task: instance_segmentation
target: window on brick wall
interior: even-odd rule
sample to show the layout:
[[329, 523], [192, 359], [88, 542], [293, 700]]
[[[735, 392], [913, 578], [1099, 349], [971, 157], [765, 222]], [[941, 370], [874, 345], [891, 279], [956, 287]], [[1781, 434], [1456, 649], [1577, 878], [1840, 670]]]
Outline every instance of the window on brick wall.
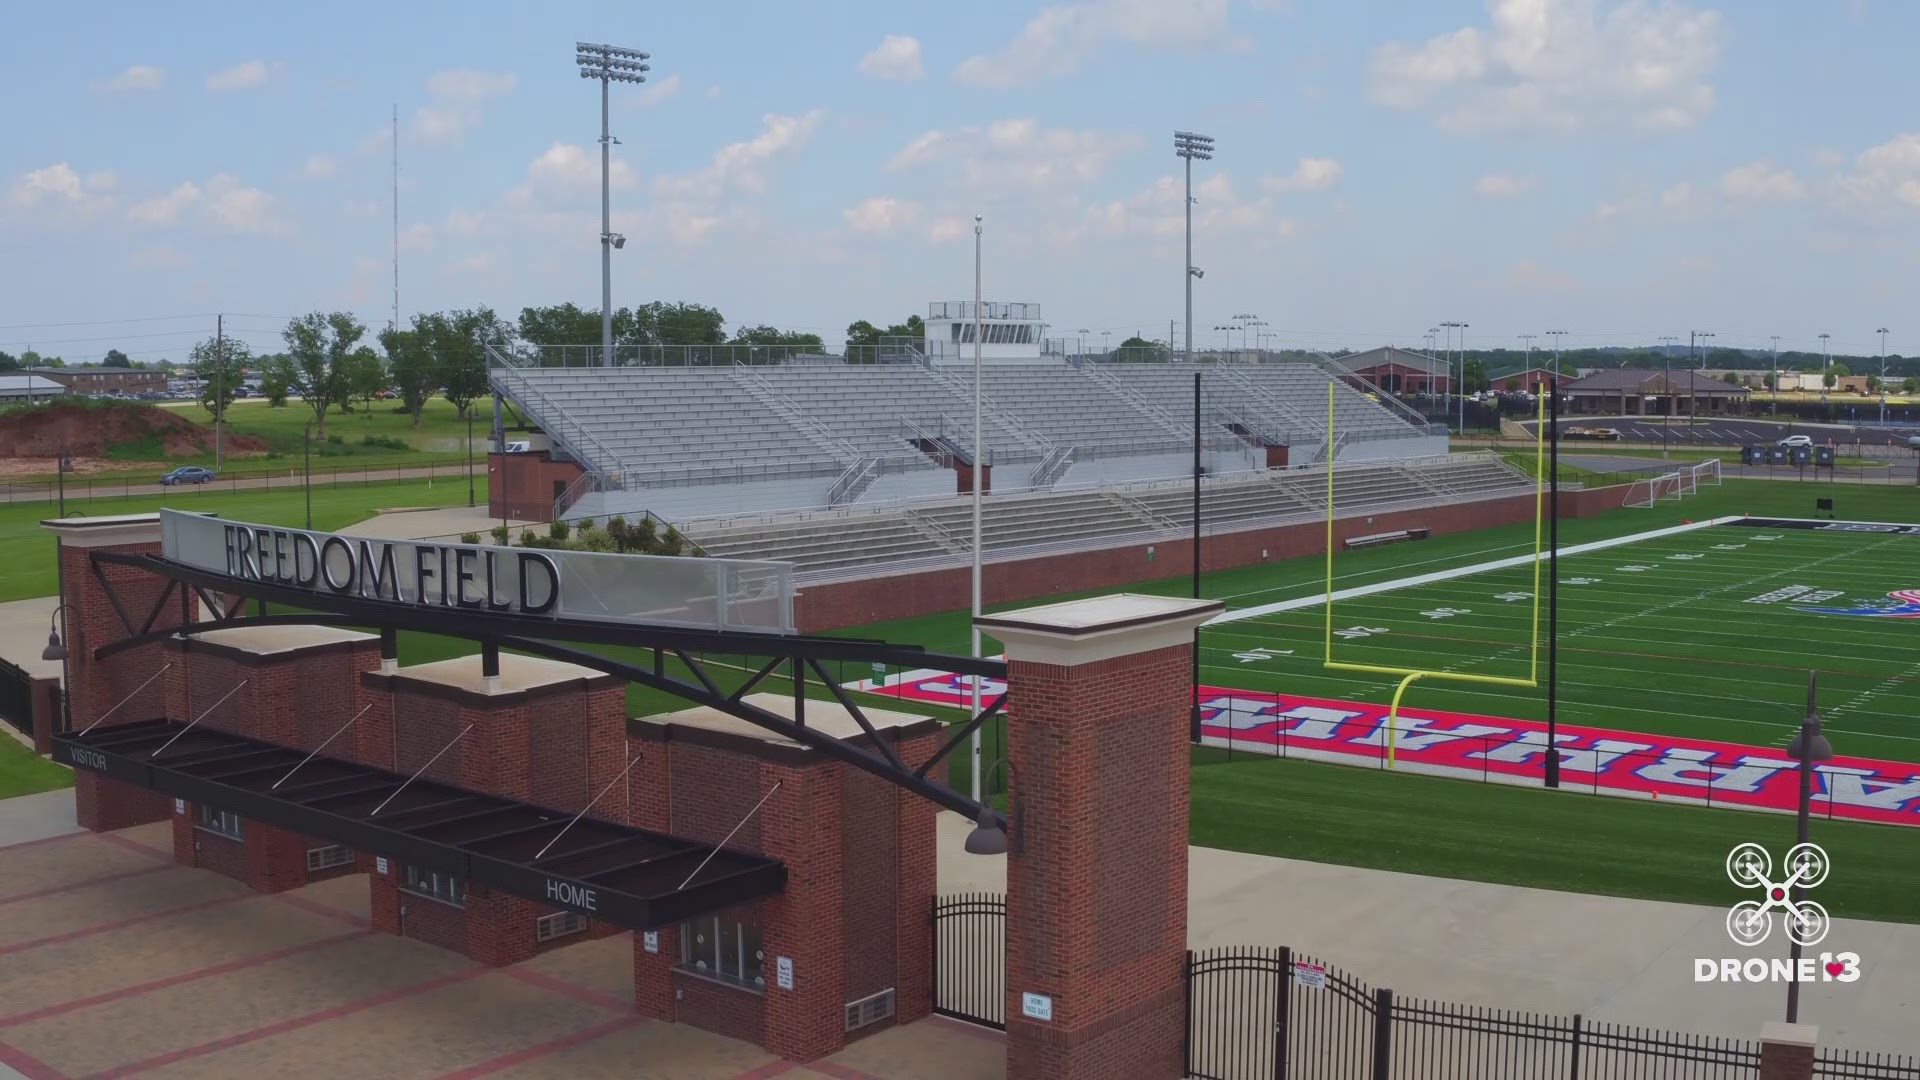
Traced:
[[311, 872], [324, 870], [350, 864], [354, 861], [355, 851], [340, 845], [330, 845], [308, 849], [306, 855], [307, 869]]
[[764, 990], [764, 957], [760, 928], [756, 920], [731, 915], [701, 917], [684, 922], [679, 926], [680, 966], [694, 973], [756, 990]]
[[536, 941], [542, 943], [564, 936], [584, 932], [587, 926], [586, 917], [576, 912], [562, 911], [543, 916], [536, 920]]
[[217, 809], [200, 803], [196, 808], [196, 825], [200, 828], [231, 839], [240, 840], [244, 838], [244, 829], [243, 822], [239, 815], [231, 811]]
[[402, 878], [404, 888], [408, 891], [457, 907], [465, 907], [466, 886], [464, 880], [445, 873], [408, 865]]

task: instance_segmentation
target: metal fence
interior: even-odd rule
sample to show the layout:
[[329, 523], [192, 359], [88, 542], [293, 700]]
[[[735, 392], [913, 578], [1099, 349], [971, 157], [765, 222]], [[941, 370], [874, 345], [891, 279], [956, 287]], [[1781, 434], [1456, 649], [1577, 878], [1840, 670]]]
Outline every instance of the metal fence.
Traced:
[[0, 719], [29, 737], [33, 736], [33, 701], [34, 677], [12, 662], [0, 658]]
[[1844, 1050], [1816, 1050], [1812, 1075], [1818, 1080], [1920, 1080], [1920, 1057]]
[[933, 1008], [936, 1013], [1004, 1031], [1005, 982], [1004, 973], [1004, 951], [1006, 912], [1005, 896], [997, 894], [959, 894], [935, 898], [932, 908], [933, 946]]
[[[276, 491], [296, 490], [308, 485], [307, 474], [296, 466], [282, 470], [227, 471], [208, 483], [161, 486], [156, 473], [152, 477], [132, 476], [85, 478], [70, 475], [64, 482], [6, 482], [0, 485], [0, 504], [55, 502], [77, 504], [103, 499], [165, 494], [171, 500], [185, 502], [198, 496], [241, 490]], [[478, 498], [486, 497], [486, 461], [477, 459], [470, 474], [467, 462], [423, 465], [364, 466], [312, 470], [311, 485], [315, 488], [370, 487], [424, 480], [466, 483], [471, 475]]]

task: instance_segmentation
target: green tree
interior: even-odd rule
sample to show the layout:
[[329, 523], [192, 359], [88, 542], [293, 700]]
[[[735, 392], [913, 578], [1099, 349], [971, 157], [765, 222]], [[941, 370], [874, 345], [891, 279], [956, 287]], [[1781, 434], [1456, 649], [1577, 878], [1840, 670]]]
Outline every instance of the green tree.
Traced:
[[365, 326], [347, 312], [322, 313], [317, 311], [290, 321], [283, 334], [296, 375], [294, 383], [308, 406], [314, 411], [316, 434], [325, 436], [326, 412], [335, 404], [344, 402], [350, 393], [350, 367], [348, 358], [366, 331]]
[[1762, 379], [1763, 385], [1769, 391], [1776, 389], [1777, 377], [1774, 372], [1769, 371], [1764, 374]]
[[366, 409], [367, 417], [371, 418], [373, 403], [388, 384], [386, 364], [380, 354], [368, 345], [360, 345], [347, 357], [347, 397], [342, 400], [343, 412], [349, 400], [359, 400]]
[[212, 414], [216, 431], [223, 426], [226, 411], [234, 399], [234, 392], [242, 383], [246, 366], [252, 357], [246, 342], [231, 338], [210, 338], [193, 347], [189, 356], [197, 376], [204, 380], [198, 400]]
[[380, 335], [380, 344], [387, 354], [388, 367], [393, 384], [398, 388], [403, 407], [412, 417], [413, 426], [419, 426], [425, 401], [439, 385], [438, 368], [433, 354], [427, 346], [427, 334], [422, 329], [422, 322], [430, 316], [415, 315], [412, 330], [385, 330]]
[[799, 352], [807, 350], [820, 351], [824, 346], [821, 338], [817, 333], [785, 331], [765, 324], [751, 327], [741, 326], [728, 344], [767, 347], [778, 352]]
[[0, 370], [17, 370], [22, 366], [21, 359], [0, 349]]
[[[598, 345], [601, 341], [601, 316], [598, 310], [588, 311], [571, 302], [556, 305], [523, 308], [517, 321], [518, 336], [532, 345]], [[623, 309], [615, 314], [615, 340], [621, 340], [621, 315], [631, 322], [632, 313]]]
[[912, 315], [903, 323], [897, 323], [882, 329], [865, 320], [860, 320], [849, 325], [846, 332], [846, 353], [849, 360], [870, 360], [884, 339], [892, 337], [910, 337], [918, 344], [924, 337], [924, 323], [920, 316]]
[[488, 388], [486, 350], [487, 343], [505, 341], [511, 334], [512, 328], [499, 319], [490, 308], [479, 308], [438, 313], [415, 320], [415, 332], [420, 334], [428, 351], [433, 357], [445, 398], [456, 407], [459, 416], [464, 419], [473, 400], [485, 394]]
[[1116, 359], [1128, 362], [1156, 362], [1168, 360], [1170, 353], [1165, 343], [1146, 339], [1138, 334], [1121, 342], [1116, 351]]
[[125, 368], [131, 368], [135, 366], [127, 355], [117, 349], [109, 349], [101, 361], [102, 366], [107, 366]]
[[1466, 359], [1463, 363], [1461, 371], [1463, 392], [1469, 394], [1484, 392], [1489, 387], [1489, 378], [1485, 362], [1476, 357]]
[[1867, 391], [1872, 394], [1878, 394], [1882, 387], [1882, 381], [1879, 376], [1870, 374], [1866, 377], [1865, 384]]
[[1909, 376], [1903, 380], [1901, 388], [1903, 394], [1910, 394], [1920, 393], [1920, 378]]
[[296, 375], [291, 360], [285, 353], [276, 353], [256, 358], [256, 363], [261, 375], [261, 391], [271, 408], [285, 408]]

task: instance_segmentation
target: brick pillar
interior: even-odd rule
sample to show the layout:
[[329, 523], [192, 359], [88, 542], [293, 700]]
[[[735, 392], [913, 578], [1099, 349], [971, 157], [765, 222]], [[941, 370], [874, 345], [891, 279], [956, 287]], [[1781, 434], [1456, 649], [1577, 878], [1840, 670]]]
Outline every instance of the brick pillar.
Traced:
[[1813, 1073], [1813, 1062], [1818, 1039], [1818, 1025], [1798, 1024], [1770, 1021], [1763, 1025], [1761, 1036], [1762, 1041], [1761, 1060], [1758, 1080], [1811, 1080]]
[[[781, 787], [762, 808], [761, 854], [783, 861], [795, 875], [783, 892], [759, 902], [766, 966], [764, 1048], [790, 1061], [812, 1061], [841, 1049], [847, 1039], [842, 1025], [831, 1021], [844, 1015], [846, 926], [843, 916], [844, 882], [841, 836], [842, 806], [839, 771], [828, 763], [795, 766], [763, 764], [760, 775], [767, 788], [780, 781]], [[780, 959], [792, 961], [793, 988], [779, 988], [776, 976]]]
[[668, 1023], [676, 1023], [678, 1019], [675, 996], [675, 986], [671, 971], [678, 955], [679, 945], [674, 927], [664, 927], [652, 932], [635, 931], [633, 935], [634, 961], [634, 997], [636, 1008], [642, 1016]]
[[[895, 911], [896, 1024], [909, 1024], [932, 1014], [932, 941], [931, 906], [938, 887], [937, 858], [937, 815], [939, 807], [923, 797], [895, 787], [897, 869]], [[910, 768], [918, 768], [942, 745], [943, 731], [904, 742], [899, 748], [902, 759]]]
[[1218, 602], [1122, 594], [1030, 608], [976, 619], [977, 626], [1005, 643], [1009, 660], [1009, 806], [1008, 907], [1005, 951], [1009, 1080], [1166, 1080], [1183, 1075], [1184, 989], [1187, 911], [1188, 743], [1192, 636], [1196, 626], [1225, 607]]
[[[158, 554], [161, 550], [161, 530], [157, 513], [96, 518], [66, 518], [42, 523], [57, 539], [64, 642], [68, 651], [65, 669], [73, 730], [81, 731], [105, 715], [107, 725], [152, 720], [166, 715], [165, 679], [157, 679], [130, 700], [125, 700], [165, 663], [159, 643], [149, 644], [99, 661], [93, 650], [130, 636], [128, 622], [137, 633], [166, 587], [164, 578], [128, 567], [102, 564], [96, 568], [90, 557], [95, 553]], [[75, 777], [76, 818], [83, 829], [106, 831], [167, 819], [172, 804], [160, 794], [81, 770]], [[175, 594], [153, 622], [155, 630], [181, 626], [183, 609]], [[188, 598], [185, 609], [189, 616], [197, 610], [197, 599]]]

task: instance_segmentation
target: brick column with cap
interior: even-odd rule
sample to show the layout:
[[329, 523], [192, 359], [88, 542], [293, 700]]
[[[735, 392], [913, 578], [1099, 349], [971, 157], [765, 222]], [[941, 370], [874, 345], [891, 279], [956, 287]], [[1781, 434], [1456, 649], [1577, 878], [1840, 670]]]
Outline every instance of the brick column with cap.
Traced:
[[1194, 628], [1223, 609], [1221, 602], [1120, 594], [980, 617], [975, 624], [1004, 643], [1009, 660], [1009, 847], [1005, 958], [1009, 1080], [1100, 1078], [1104, 1080], [1166, 1080], [1183, 1075], [1184, 996], [1187, 914], [1188, 742]]
[[[147, 721], [167, 715], [167, 686], [164, 677], [139, 688], [167, 662], [160, 641], [99, 660], [93, 651], [138, 633], [169, 583], [159, 576], [125, 566], [93, 563], [94, 553], [161, 554], [163, 533], [157, 513], [101, 517], [49, 519], [41, 524], [57, 538], [62, 617], [55, 619], [67, 650], [65, 665], [68, 707], [73, 731], [81, 731], [104, 716], [106, 725]], [[82, 769], [75, 776], [76, 817], [83, 829], [106, 831], [168, 819], [172, 803], [162, 795]], [[178, 590], [153, 618], [152, 630], [174, 629], [197, 614], [198, 600], [189, 593], [182, 604]]]
[[1762, 1048], [1758, 1080], [1811, 1080], [1819, 1028], [1815, 1025], [1770, 1021], [1763, 1025], [1761, 1034]]

